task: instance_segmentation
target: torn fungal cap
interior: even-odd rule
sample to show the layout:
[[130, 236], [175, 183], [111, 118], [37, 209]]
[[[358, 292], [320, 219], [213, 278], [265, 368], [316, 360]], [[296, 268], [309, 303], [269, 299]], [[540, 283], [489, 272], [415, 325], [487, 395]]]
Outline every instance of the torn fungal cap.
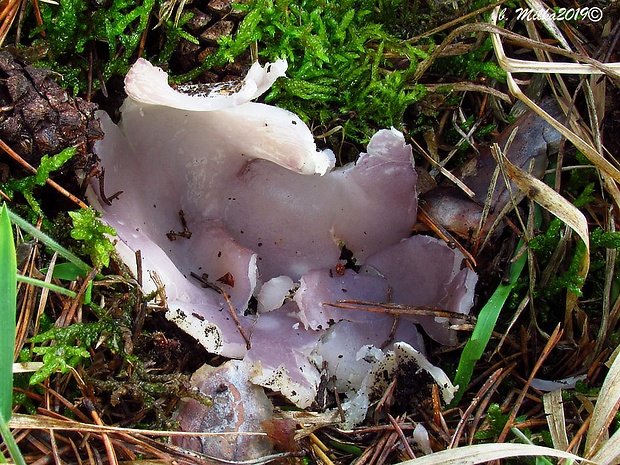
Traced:
[[213, 111], [231, 107], [246, 103], [256, 98], [269, 89], [278, 78], [285, 75], [287, 64], [286, 60], [281, 59], [273, 63], [269, 63], [262, 67], [257, 61], [253, 64], [238, 90], [234, 92], [216, 90], [206, 95], [193, 95], [180, 92], [172, 88], [168, 83], [168, 75], [160, 68], [153, 65], [145, 59], [139, 58], [127, 74], [125, 80], [125, 89], [128, 96], [135, 102], [156, 105], [161, 105], [184, 110], [195, 111]]
[[[250, 156], [271, 161], [291, 171], [309, 175], [316, 174], [323, 175], [332, 170], [335, 164], [335, 156], [331, 150], [318, 151], [312, 133], [298, 116], [286, 110], [250, 101], [269, 89], [277, 79], [285, 74], [288, 62], [281, 60], [261, 66], [258, 62], [253, 64], [242, 83], [238, 87], [213, 89], [208, 93], [192, 90], [187, 94], [172, 88], [168, 83], [168, 76], [163, 70], [142, 59], [138, 59], [125, 78], [125, 89], [129, 99], [123, 104], [123, 115], [128, 114], [132, 108], [140, 108], [140, 114], [144, 116], [143, 108], [150, 105], [173, 109], [169, 116], [169, 122], [183, 128], [188, 120], [199, 121], [212, 127], [225, 125], [233, 131], [237, 131], [237, 139], [246, 140], [249, 145], [243, 152]], [[205, 126], [204, 135], [210, 134]], [[185, 110], [175, 114], [173, 110]]]

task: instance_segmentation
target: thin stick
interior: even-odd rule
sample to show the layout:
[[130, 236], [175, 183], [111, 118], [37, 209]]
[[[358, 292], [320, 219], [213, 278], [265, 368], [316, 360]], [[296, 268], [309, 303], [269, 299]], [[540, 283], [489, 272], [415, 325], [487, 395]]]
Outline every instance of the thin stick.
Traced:
[[[32, 0], [33, 9], [35, 16], [38, 27], [43, 25], [43, 20], [38, 0]], [[45, 38], [46, 34], [44, 30], [42, 28], [39, 32], [42, 37]]]
[[[107, 432], [102, 432], [102, 437], [108, 457], [110, 465], [118, 465], [118, 461], [113, 445]], [[104, 426], [99, 415], [90, 399], [84, 399], [84, 404], [89, 411], [93, 420], [96, 424], [100, 426]]]
[[562, 336], [563, 332], [558, 324], [551, 336], [538, 360], [533, 368], [525, 385], [522, 389], [510, 413], [508, 420], [505, 425], [504, 428], [497, 441], [499, 443], [504, 442], [509, 431], [512, 426], [518, 412], [530, 386], [530, 384], [545, 360], [552, 350], [558, 343]]
[[81, 305], [83, 297], [88, 287], [99, 271], [97, 267], [91, 269], [89, 273], [82, 283], [79, 290], [77, 296], [73, 300], [68, 310], [63, 312], [57, 321], [56, 327], [64, 327], [70, 324], [73, 319], [78, 308]]
[[2, 23], [0, 27], [0, 46], [3, 44], [9, 30], [12, 25], [19, 10], [20, 0], [16, 0], [14, 1], [10, 0], [0, 15], [0, 19]]
[[457, 447], [459, 443], [461, 435], [471, 414], [486, 393], [497, 381], [504, 369], [500, 368], [491, 375], [485, 382], [474, 397], [468, 407], [463, 414], [456, 428], [449, 444], [447, 448], [450, 449]]
[[227, 303], [229, 307], [232, 318], [236, 325], [238, 330], [245, 342], [247, 350], [251, 350], [251, 344], [249, 339], [240, 323], [235, 309], [232, 304], [228, 295], [222, 288], [220, 291]]
[[[34, 174], [38, 171], [33, 167], [10, 147], [0, 138], [0, 147], [24, 168]], [[75, 203], [83, 209], [87, 209], [88, 207], [85, 203], [58, 184], [54, 181], [48, 178], [46, 182], [60, 193]]]
[[418, 210], [417, 215], [419, 220], [428, 226], [441, 239], [450, 247], [452, 248], [456, 247], [465, 257], [467, 265], [470, 269], [472, 269], [477, 266], [475, 259], [468, 250], [463, 247], [446, 228], [434, 220], [422, 206], [418, 206]]
[[143, 271], [142, 262], [142, 255], [141, 250], [136, 250], [135, 255], [136, 265], [137, 269], [136, 274], [136, 278], [139, 286], [136, 290], [137, 297], [136, 302], [134, 323], [133, 340], [134, 346], [137, 342], [138, 338], [142, 333], [143, 326], [145, 321], [147, 308], [147, 303], [142, 298]]
[[230, 300], [229, 296], [222, 288], [217, 285], [210, 282], [203, 276], [201, 276], [193, 272], [190, 272], [190, 275], [196, 279], [206, 287], [210, 288], [218, 292], [223, 296], [227, 303], [230, 310], [230, 313], [236, 325], [238, 330], [245, 342], [247, 350], [250, 350], [251, 346], [250, 340], [243, 329], [237, 316], [236, 311]]
[[414, 306], [389, 303], [382, 303], [354, 300], [339, 300], [335, 303], [325, 302], [321, 304], [331, 307], [380, 313], [394, 315], [425, 316], [435, 317], [452, 318], [466, 321], [471, 323], [475, 323], [476, 319], [475, 317], [430, 306]]

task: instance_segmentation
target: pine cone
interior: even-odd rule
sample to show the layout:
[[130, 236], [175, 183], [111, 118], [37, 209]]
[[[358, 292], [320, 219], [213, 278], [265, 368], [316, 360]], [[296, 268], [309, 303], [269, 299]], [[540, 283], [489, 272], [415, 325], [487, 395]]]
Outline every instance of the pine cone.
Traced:
[[95, 163], [96, 157], [92, 152], [94, 142], [103, 137], [99, 122], [94, 115], [97, 106], [80, 98], [72, 98], [56, 81], [57, 75], [49, 70], [28, 65], [21, 61], [5, 50], [0, 53], [0, 138], [31, 165], [38, 166], [40, 158], [45, 154], [54, 155], [68, 147], [76, 147], [78, 153], [64, 169], [87, 169]]
[[[173, 54], [170, 66], [172, 73], [185, 73], [198, 66], [210, 55], [217, 52], [218, 46], [217, 42], [220, 37], [233, 35], [237, 32], [238, 27], [244, 16], [244, 12], [232, 8], [233, 0], [194, 0], [188, 1], [184, 11], [192, 13], [194, 16], [184, 26], [184, 30], [199, 40], [200, 44], [195, 44], [183, 39]], [[249, 53], [239, 57], [233, 62], [221, 68], [214, 68], [204, 73], [197, 81], [207, 83], [219, 82], [238, 79], [242, 77], [251, 63]]]

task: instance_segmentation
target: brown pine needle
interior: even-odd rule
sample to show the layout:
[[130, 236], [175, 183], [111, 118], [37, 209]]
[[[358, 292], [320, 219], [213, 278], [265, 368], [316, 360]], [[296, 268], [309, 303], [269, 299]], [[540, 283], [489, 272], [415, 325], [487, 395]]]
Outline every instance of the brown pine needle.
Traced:
[[364, 311], [394, 315], [424, 316], [450, 318], [462, 320], [471, 323], [475, 323], [476, 319], [475, 317], [430, 306], [415, 306], [390, 303], [381, 303], [347, 299], [345, 300], [339, 300], [335, 303], [323, 302], [323, 305], [339, 308]]
[[531, 382], [548, 356], [561, 339], [563, 332], [558, 325], [550, 337], [534, 367], [533, 368], [525, 385], [522, 389], [510, 413], [508, 420], [505, 425], [503, 430], [499, 437], [497, 442], [504, 442], [508, 433], [510, 430], [521, 406], [527, 394]]

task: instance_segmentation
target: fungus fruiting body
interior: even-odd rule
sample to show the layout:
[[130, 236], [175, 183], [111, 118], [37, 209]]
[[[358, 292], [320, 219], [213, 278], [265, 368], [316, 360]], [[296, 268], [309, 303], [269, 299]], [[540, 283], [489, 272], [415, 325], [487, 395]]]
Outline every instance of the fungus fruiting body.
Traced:
[[[187, 95], [168, 87], [165, 73], [140, 59], [126, 78], [128, 98], [122, 108], [122, 119], [117, 127], [102, 113], [101, 118], [106, 137], [95, 148], [106, 170], [106, 191], [123, 191], [109, 206], [101, 202], [104, 221], [116, 228], [120, 241], [117, 248], [128, 264], [135, 263], [134, 251], [141, 250], [145, 292], [156, 290], [154, 277], [165, 285], [167, 317], [198, 340], [208, 351], [243, 360], [254, 382], [279, 391], [302, 408], [311, 404], [317, 392], [321, 364], [353, 391], [372, 380], [354, 374], [362, 364], [370, 374], [394, 340], [424, 350], [417, 323], [436, 340], [449, 344], [453, 339], [445, 318], [399, 316], [397, 325], [393, 315], [327, 306], [341, 299], [429, 306], [461, 313], [470, 311], [476, 275], [462, 265], [463, 256], [432, 237], [410, 236], [417, 210], [416, 179], [411, 150], [401, 133], [393, 129], [379, 130], [357, 162], [334, 170], [334, 154], [317, 150], [310, 130], [294, 113], [252, 101], [285, 72], [286, 64], [283, 60], [267, 66], [254, 65], [236, 92], [216, 90], [207, 95]], [[353, 255], [360, 270], [345, 269], [339, 259], [344, 245]], [[258, 314], [248, 314], [248, 304], [253, 296], [258, 298]]]

